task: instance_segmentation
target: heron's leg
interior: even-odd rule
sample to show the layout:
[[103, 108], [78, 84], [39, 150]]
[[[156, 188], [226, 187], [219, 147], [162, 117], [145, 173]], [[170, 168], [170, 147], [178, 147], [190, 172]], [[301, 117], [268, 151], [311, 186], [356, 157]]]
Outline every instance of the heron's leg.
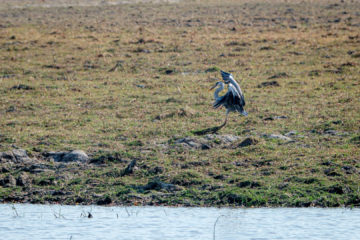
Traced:
[[220, 126], [222, 127], [225, 126], [227, 122], [229, 111], [230, 110], [226, 110], [226, 115], [224, 123]]

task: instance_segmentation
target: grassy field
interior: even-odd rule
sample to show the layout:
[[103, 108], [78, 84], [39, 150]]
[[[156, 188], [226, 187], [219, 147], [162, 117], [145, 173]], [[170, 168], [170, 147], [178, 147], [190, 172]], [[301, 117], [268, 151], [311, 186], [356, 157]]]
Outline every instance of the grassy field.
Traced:
[[[25, 174], [29, 182], [24, 186], [3, 184], [0, 188], [0, 201], [32, 202], [36, 203], [55, 202], [67, 204], [121, 204], [207, 206], [360, 206], [360, 3], [356, 1], [279, 1], [182, 1], [171, 3], [161, 2], [155, 3], [143, 2], [118, 4], [114, 1], [91, 1], [95, 6], [67, 5], [69, 1], [0, 1], [0, 153], [17, 147], [26, 149], [29, 156], [39, 161], [45, 171], [29, 171], [29, 166], [1, 161], [0, 180]], [[227, 126], [214, 135], [196, 136], [192, 132], [221, 124], [225, 116], [225, 109], [212, 110], [213, 93], [207, 90], [221, 79], [219, 69], [231, 72], [242, 87], [247, 103], [248, 118], [231, 113]], [[49, 161], [43, 153], [64, 150], [83, 149], [90, 157], [92, 164], [60, 164]], [[124, 175], [124, 170], [133, 159], [137, 162], [133, 172]], [[272, 138], [271, 134], [285, 135], [291, 139]], [[251, 143], [247, 146], [241, 144], [246, 138]], [[225, 137], [233, 137], [234, 141], [226, 142]], [[195, 143], [195, 147], [187, 144], [190, 140]]]

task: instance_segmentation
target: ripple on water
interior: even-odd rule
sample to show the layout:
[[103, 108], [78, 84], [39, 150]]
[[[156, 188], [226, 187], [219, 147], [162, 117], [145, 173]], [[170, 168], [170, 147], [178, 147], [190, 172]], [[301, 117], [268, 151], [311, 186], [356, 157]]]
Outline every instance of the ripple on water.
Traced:
[[[360, 234], [360, 209], [352, 209], [288, 208], [267, 208], [245, 209], [215, 208], [180, 208], [158, 207], [119, 207], [77, 206], [41, 205], [19, 204], [12, 205], [0, 204], [0, 225], [1, 239], [106, 239], [143, 239], [147, 240], [158, 239], [184, 240], [189, 239], [213, 239], [215, 221], [215, 239], [229, 240], [240, 239], [331, 239], [357, 239]], [[89, 211], [94, 218], [87, 218]]]

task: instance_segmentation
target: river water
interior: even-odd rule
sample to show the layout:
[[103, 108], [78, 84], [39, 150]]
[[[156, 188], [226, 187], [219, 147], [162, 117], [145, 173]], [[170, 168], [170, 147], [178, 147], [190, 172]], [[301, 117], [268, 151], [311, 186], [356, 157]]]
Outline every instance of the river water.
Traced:
[[[254, 240], [277, 239], [317, 239], [356, 240], [360, 239], [360, 209], [347, 209], [335, 208], [331, 209], [311, 208], [256, 208], [252, 209], [244, 208], [237, 209], [227, 208], [182, 208], [160, 207], [115, 207], [81, 206], [41, 205], [21, 204], [0, 204], [0, 239], [22, 240], [39, 239], [57, 239], [76, 240], [81, 239], [118, 240], [193, 240], [212, 239], [223, 240], [250, 239]], [[91, 212], [92, 218], [87, 218]]]

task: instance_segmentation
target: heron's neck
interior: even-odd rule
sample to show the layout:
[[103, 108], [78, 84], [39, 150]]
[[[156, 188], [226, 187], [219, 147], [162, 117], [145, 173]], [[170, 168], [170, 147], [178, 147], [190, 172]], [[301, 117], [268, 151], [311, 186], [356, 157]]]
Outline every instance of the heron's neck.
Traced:
[[224, 84], [222, 84], [215, 90], [214, 95], [215, 100], [219, 98], [219, 95], [218, 95], [224, 88]]

